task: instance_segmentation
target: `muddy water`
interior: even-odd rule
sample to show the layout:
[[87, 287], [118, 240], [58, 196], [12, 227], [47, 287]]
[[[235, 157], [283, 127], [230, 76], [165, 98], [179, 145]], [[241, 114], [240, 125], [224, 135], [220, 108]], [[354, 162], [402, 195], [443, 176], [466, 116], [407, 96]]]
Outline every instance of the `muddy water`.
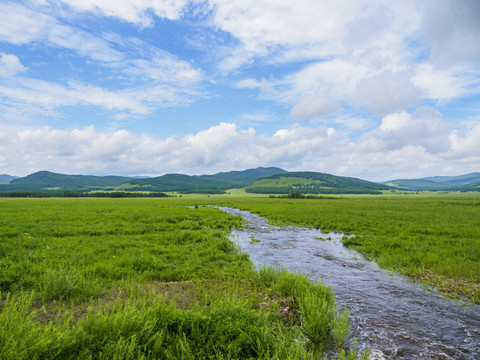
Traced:
[[[456, 302], [441, 297], [405, 280], [401, 277], [382, 270], [373, 263], [365, 260], [360, 254], [344, 247], [341, 243], [342, 234], [324, 234], [317, 230], [291, 227], [285, 228], [272, 227], [263, 219], [247, 212], [228, 208], [219, 208], [231, 214], [241, 216], [248, 221], [250, 229], [233, 232], [232, 239], [237, 242], [243, 251], [249, 254], [252, 261], [257, 264], [275, 264], [282, 265], [291, 270], [300, 271], [309, 275], [313, 280], [320, 280], [325, 284], [330, 285], [336, 294], [338, 306], [350, 308], [352, 334], [358, 341], [359, 348], [372, 348], [372, 359], [480, 359], [480, 306], [462, 306]], [[261, 241], [252, 243], [251, 235]]]

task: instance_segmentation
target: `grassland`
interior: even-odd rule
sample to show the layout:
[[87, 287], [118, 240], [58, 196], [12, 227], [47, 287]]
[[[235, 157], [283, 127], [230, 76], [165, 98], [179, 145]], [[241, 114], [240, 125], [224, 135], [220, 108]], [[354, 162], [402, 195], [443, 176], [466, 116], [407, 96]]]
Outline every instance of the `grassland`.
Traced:
[[[186, 208], [197, 203], [198, 199], [169, 199], [0, 199], [0, 359], [278, 359], [310, 359], [329, 354], [337, 359], [355, 359], [356, 349], [348, 349], [348, 312], [338, 312], [331, 290], [319, 283], [312, 283], [304, 276], [270, 268], [255, 271], [247, 255], [241, 254], [228, 238], [231, 228], [242, 226], [242, 221], [213, 208]], [[214, 200], [204, 197], [203, 202]]]
[[267, 218], [271, 223], [279, 225], [292, 225], [312, 227], [327, 231], [342, 232], [355, 235], [343, 243], [348, 246], [355, 249], [385, 268], [404, 274], [453, 296], [462, 296], [480, 304], [480, 196], [474, 193], [466, 194], [437, 194], [374, 196], [346, 196], [330, 199], [274, 199], [232, 198], [221, 203], [253, 212]]
[[181, 198], [141, 199], [0, 199], [0, 359], [186, 359], [207, 358], [308, 359], [329, 356], [337, 359], [356, 358], [355, 349], [348, 349], [348, 313], [337, 310], [334, 294], [320, 283], [312, 283], [304, 276], [270, 268], [255, 271], [247, 255], [241, 254], [228, 238], [230, 230], [243, 224], [241, 220], [212, 208], [194, 205], [221, 204], [255, 212], [277, 225], [298, 225], [355, 234], [344, 242], [386, 268], [402, 273], [455, 296], [464, 296], [480, 304], [480, 197], [476, 194], [439, 194], [325, 197], [317, 199], [296, 199], [247, 196], [238, 190], [227, 196], [185, 196]]

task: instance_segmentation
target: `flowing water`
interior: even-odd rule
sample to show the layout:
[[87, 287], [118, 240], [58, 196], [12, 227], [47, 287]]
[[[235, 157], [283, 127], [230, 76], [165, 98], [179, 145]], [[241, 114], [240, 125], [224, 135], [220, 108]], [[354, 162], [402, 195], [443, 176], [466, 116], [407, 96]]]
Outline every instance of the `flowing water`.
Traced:
[[[480, 360], [480, 307], [475, 305], [463, 306], [457, 302], [443, 298], [412, 283], [399, 276], [380, 269], [375, 263], [366, 260], [358, 253], [344, 247], [341, 243], [342, 234], [331, 233], [326, 234], [314, 229], [299, 228], [293, 227], [281, 228], [270, 226], [266, 220], [248, 212], [227, 208], [219, 208], [231, 214], [241, 216], [248, 222], [249, 229], [233, 231], [232, 238], [251, 259], [257, 265], [267, 264], [284, 266], [288, 269], [305, 273], [313, 280], [320, 280], [325, 284], [331, 286], [336, 295], [339, 306], [348, 308], [351, 316], [352, 336], [358, 340], [358, 348], [372, 348], [372, 359], [459, 359]], [[260, 241], [252, 241], [252, 236]]]

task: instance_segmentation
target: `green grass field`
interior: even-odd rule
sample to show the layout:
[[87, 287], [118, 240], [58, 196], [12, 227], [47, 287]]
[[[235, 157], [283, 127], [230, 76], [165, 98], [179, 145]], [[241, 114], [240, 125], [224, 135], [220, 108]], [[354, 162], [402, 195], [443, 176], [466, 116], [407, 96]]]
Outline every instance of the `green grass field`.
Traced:
[[[242, 221], [213, 208], [186, 208], [200, 199], [59, 199], [0, 199], [0, 359], [286, 359], [314, 359], [328, 353], [337, 359], [354, 359], [357, 351], [348, 344], [348, 312], [338, 312], [332, 291], [318, 282], [313, 284], [304, 276], [270, 268], [255, 271], [247, 255], [241, 254], [227, 236], [233, 227], [242, 227]], [[213, 200], [203, 196], [204, 203]]]
[[344, 196], [332, 199], [268, 199], [238, 198], [225, 199], [222, 204], [253, 212], [267, 218], [271, 223], [279, 225], [295, 225], [304, 226], [356, 235], [344, 243], [377, 262], [382, 267], [407, 275], [428, 285], [432, 285], [444, 292], [454, 296], [464, 296], [480, 304], [480, 196], [475, 193], [467, 193], [459, 194], [436, 194], [373, 196]]
[[476, 194], [438, 194], [328, 197], [317, 199], [296, 199], [244, 196], [237, 190], [230, 195], [187, 196], [175, 198], [143, 199], [0, 199], [0, 359], [194, 359], [199, 358], [314, 359], [326, 354], [336, 359], [355, 358], [355, 349], [349, 349], [348, 332], [348, 313], [337, 310], [334, 294], [320, 283], [313, 284], [304, 276], [270, 268], [255, 271], [247, 255], [241, 254], [228, 237], [230, 230], [244, 225], [242, 220], [213, 208], [194, 205], [220, 204], [255, 212], [277, 225], [298, 225], [356, 234], [345, 242], [386, 268], [402, 273], [453, 295], [464, 296], [480, 304], [480, 197]]

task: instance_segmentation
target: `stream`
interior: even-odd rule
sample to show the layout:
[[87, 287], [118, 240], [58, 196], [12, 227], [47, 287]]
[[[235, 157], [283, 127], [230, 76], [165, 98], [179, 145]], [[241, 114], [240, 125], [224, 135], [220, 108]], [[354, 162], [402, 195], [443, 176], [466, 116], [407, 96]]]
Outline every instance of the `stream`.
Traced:
[[[230, 208], [219, 207], [229, 214], [243, 217], [248, 223], [248, 229], [232, 231], [232, 238], [258, 267], [264, 264], [285, 266], [288, 270], [303, 272], [313, 280], [319, 280], [332, 288], [336, 295], [337, 303], [340, 308], [347, 307], [350, 313], [352, 337], [357, 339], [359, 349], [371, 348], [371, 359], [457, 359], [480, 360], [480, 307], [472, 304], [463, 306], [458, 302], [444, 298], [433, 292], [428, 291], [398, 275], [385, 271], [372, 262], [367, 260], [357, 252], [344, 247], [341, 242], [343, 234], [333, 233], [326, 234], [314, 229], [292, 227], [280, 228], [269, 225], [267, 220], [251, 213]], [[257, 242], [250, 241], [252, 236], [261, 241]]]

